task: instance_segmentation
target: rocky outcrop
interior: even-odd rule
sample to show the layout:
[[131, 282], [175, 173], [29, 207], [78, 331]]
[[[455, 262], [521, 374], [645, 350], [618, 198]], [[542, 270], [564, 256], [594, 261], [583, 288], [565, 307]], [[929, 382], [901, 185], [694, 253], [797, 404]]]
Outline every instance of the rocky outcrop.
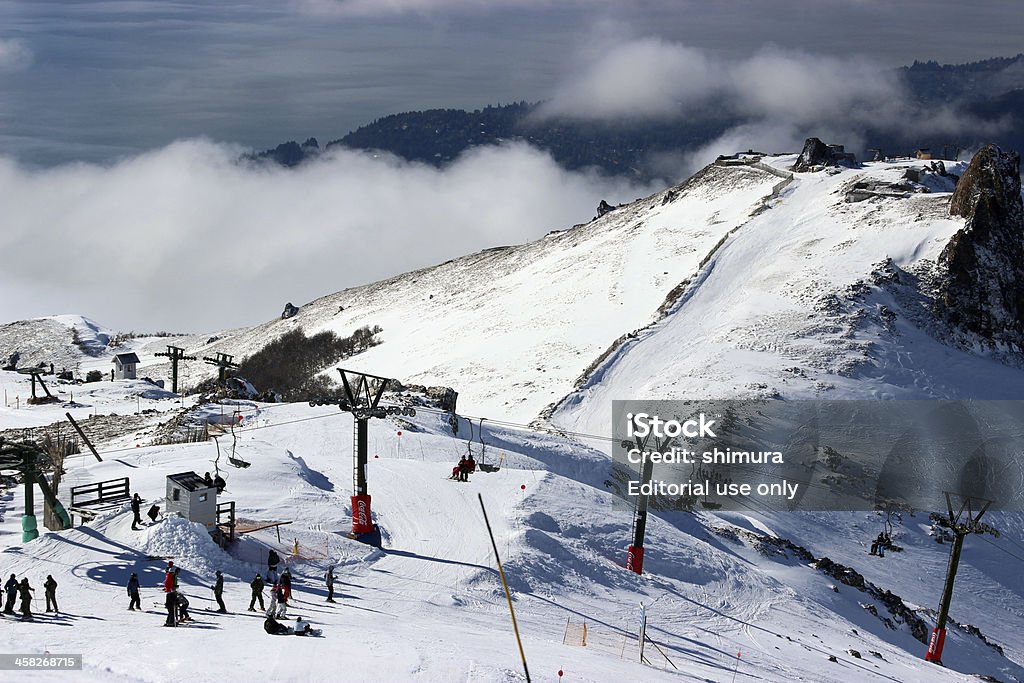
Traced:
[[822, 166], [828, 163], [830, 159], [829, 150], [828, 146], [819, 139], [815, 137], [811, 137], [806, 140], [803, 148], [796, 162], [791, 170], [798, 172], [807, 172], [812, 170], [813, 168]]
[[795, 172], [808, 172], [818, 170], [826, 166], [833, 166], [841, 163], [849, 165], [857, 163], [854, 154], [845, 151], [844, 146], [836, 144], [827, 145], [815, 137], [807, 138], [803, 148], [796, 162], [790, 169]]
[[287, 319], [292, 317], [298, 314], [299, 308], [295, 306], [290, 302], [288, 302], [285, 307], [280, 317], [282, 319]]
[[937, 300], [938, 313], [954, 325], [992, 342], [994, 346], [1020, 351], [1024, 337], [1024, 207], [1022, 203], [1019, 171], [1020, 159], [1016, 152], [1004, 152], [994, 145], [987, 145], [976, 154], [958, 183], [950, 203], [950, 215], [966, 217], [966, 225], [953, 236], [939, 257], [940, 280]]

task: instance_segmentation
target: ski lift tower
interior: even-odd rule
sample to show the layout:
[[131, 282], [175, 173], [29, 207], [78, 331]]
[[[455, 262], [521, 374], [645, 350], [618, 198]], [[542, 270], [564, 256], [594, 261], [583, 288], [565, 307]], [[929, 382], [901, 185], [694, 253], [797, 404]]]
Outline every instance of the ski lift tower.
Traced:
[[[627, 549], [626, 570], [639, 574], [643, 574], [644, 544], [650, 496], [641, 492], [638, 498], [634, 513], [632, 542]], [[640, 482], [642, 487], [646, 487], [651, 483], [653, 474], [653, 460], [645, 456], [640, 469]], [[634, 436], [636, 448], [642, 453], [646, 451], [648, 442], [653, 436], [649, 432], [646, 437]], [[655, 438], [657, 452], [665, 452], [672, 441], [671, 436], [660, 439]], [[624, 440], [621, 444], [623, 448], [628, 449], [634, 447], [630, 441]]]
[[320, 399], [309, 402], [311, 406], [336, 404], [343, 411], [352, 413], [355, 425], [353, 440], [353, 494], [351, 498], [352, 514], [352, 535], [356, 537], [376, 531], [371, 514], [371, 497], [368, 492], [367, 482], [368, 442], [368, 423], [371, 418], [384, 418], [391, 414], [415, 415], [415, 410], [407, 407], [379, 407], [385, 388], [391, 379], [339, 368], [345, 395], [338, 400]]
[[233, 356], [222, 352], [216, 352], [213, 358], [204, 356], [202, 360], [208, 364], [218, 367], [218, 381], [222, 384], [226, 383], [228, 369], [236, 369], [239, 367], [237, 363], [233, 362]]

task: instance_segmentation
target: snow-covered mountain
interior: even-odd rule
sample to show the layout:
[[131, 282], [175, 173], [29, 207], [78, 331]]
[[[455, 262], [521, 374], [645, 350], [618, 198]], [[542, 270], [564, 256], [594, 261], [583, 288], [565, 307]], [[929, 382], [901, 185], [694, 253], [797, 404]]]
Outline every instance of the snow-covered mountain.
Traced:
[[[451, 386], [459, 392], [459, 412], [493, 420], [462, 420], [454, 436], [444, 415], [431, 411], [371, 423], [369, 479], [385, 549], [376, 551], [349, 540], [352, 419], [333, 408], [247, 402], [195, 409], [241, 414], [236, 453], [253, 466], [228, 470], [228, 492], [245, 519], [291, 521], [279, 540], [270, 529], [253, 533], [224, 553], [202, 531], [175, 519], [133, 533], [126, 509], [114, 510], [85, 526], [19, 545], [20, 485], [3, 498], [0, 571], [57, 578], [68, 614], [2, 630], [0, 650], [91, 652], [84, 680], [192, 680], [524, 681], [476, 495], [484, 494], [511, 584], [534, 680], [599, 681], [1024, 681], [1023, 516], [1009, 511], [989, 516], [1001, 538], [970, 538], [962, 560], [943, 668], [921, 661], [948, 559], [948, 544], [935, 543], [925, 511], [896, 515], [893, 538], [904, 550], [879, 559], [866, 549], [886, 520], [880, 513], [661, 512], [649, 522], [644, 576], [622, 569], [633, 516], [607, 490], [609, 443], [523, 429], [530, 422], [588, 434], [609, 435], [613, 398], [1021, 398], [1019, 281], [1011, 248], [1022, 243], [1016, 159], [989, 147], [971, 163], [938, 167], [916, 159], [851, 166], [804, 164], [791, 173], [797, 156], [723, 159], [682, 184], [531, 244], [496, 248], [309, 302], [294, 315], [251, 328], [190, 337], [136, 338], [122, 346], [141, 355], [140, 376], [167, 377], [166, 363], [152, 354], [173, 342], [193, 355], [248, 355], [289, 330], [350, 332], [365, 325], [380, 325], [382, 343], [345, 361], [344, 366], [413, 383]], [[226, 441], [155, 446], [158, 421], [191, 405], [146, 392], [145, 382], [55, 386], [75, 395], [76, 404], [0, 408], [0, 428], [56, 423], [67, 409], [76, 415], [149, 409], [101, 440], [106, 459], [74, 458], [62, 486], [127, 476], [148, 501], [161, 498], [168, 473], [209, 470]], [[199, 629], [157, 630], [160, 616], [126, 612], [117, 601], [130, 571], [144, 579], [146, 608], [153, 613], [162, 560], [170, 555], [182, 566], [189, 597], [206, 598], [215, 568], [226, 571], [231, 617], [201, 613]], [[273, 638], [244, 613], [249, 581], [271, 546], [287, 557], [300, 581], [298, 610], [324, 627], [326, 641]], [[47, 334], [61, 338], [71, 364], [109, 368], [110, 351], [75, 350], [110, 333], [83, 319], [58, 317], [0, 328], [0, 354], [42, 348]], [[469, 450], [502, 468], [461, 485], [445, 479], [452, 463]], [[651, 636], [665, 651], [637, 664], [635, 621], [640, 600], [647, 604]], [[330, 561], [340, 566], [342, 606], [325, 606], [320, 575]], [[27, 391], [26, 377], [0, 371], [0, 381], [9, 394]], [[186, 382], [208, 376], [212, 368], [194, 360], [185, 369]], [[216, 650], [216, 664], [194, 653]]]
[[[943, 254], [974, 218], [949, 213], [955, 180], [967, 163], [951, 164], [939, 174], [926, 161], [900, 160], [790, 174], [794, 156], [741, 159], [711, 165], [681, 185], [614, 210], [594, 220], [523, 245], [498, 247], [372, 284], [338, 292], [300, 306], [298, 314], [250, 328], [185, 337], [130, 340], [143, 361], [139, 376], [168, 377], [167, 362], [152, 355], [171, 342], [200, 357], [223, 351], [243, 358], [291, 329], [347, 335], [363, 325], [380, 325], [382, 343], [344, 362], [345, 366], [418, 384], [451, 386], [459, 392], [459, 406], [465, 413], [522, 422], [549, 415], [562, 426], [607, 432], [609, 396], [645, 397], [998, 398], [1017, 396], [1019, 349], [942, 316], [961, 296], [943, 283], [959, 281]], [[197, 360], [182, 369], [185, 384], [210, 376], [214, 369]], [[18, 328], [0, 327], [0, 352], [14, 351]], [[1014, 280], [1024, 276], [1002, 262], [995, 270]], [[1013, 286], [997, 282], [986, 300]]]

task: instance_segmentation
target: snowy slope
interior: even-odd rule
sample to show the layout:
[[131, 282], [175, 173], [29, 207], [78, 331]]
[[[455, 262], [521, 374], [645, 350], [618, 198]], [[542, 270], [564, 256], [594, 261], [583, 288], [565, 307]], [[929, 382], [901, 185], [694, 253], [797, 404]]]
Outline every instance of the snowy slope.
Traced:
[[[944, 552], [911, 520], [896, 529], [906, 552], [883, 561], [865, 555], [863, 542], [877, 523], [870, 515], [838, 515], [809, 524], [797, 517], [728, 514], [654, 518], [648, 533], [648, 574], [639, 578], [620, 567], [632, 516], [598, 488], [562, 475], [603, 456], [556, 437], [488, 429], [489, 458], [504, 458], [500, 472], [475, 475], [467, 485], [445, 480], [449, 465], [467, 446], [447, 433], [440, 416], [425, 412], [399, 430], [387, 420], [371, 423], [369, 483], [385, 545], [382, 551], [348, 540], [351, 417], [329, 409], [294, 405], [249, 407], [238, 450], [252, 467], [226, 470], [227, 493], [246, 519], [288, 521], [279, 541], [272, 531], [255, 532], [224, 554], [203, 531], [175, 518], [133, 533], [126, 508], [71, 531], [50, 533], [22, 547], [18, 539], [20, 489], [5, 495], [0, 566], [39, 585], [47, 573], [58, 580], [61, 616], [41, 615], [33, 625], [8, 622], [0, 632], [2, 651], [86, 652], [85, 680], [154, 681], [238, 681], [269, 677], [282, 681], [524, 681], [477, 499], [483, 494], [512, 589], [533, 680], [554, 680], [560, 668], [571, 681], [731, 681], [738, 651], [740, 675], [755, 681], [964, 681], [964, 673], [985, 673], [1006, 681], [1024, 680], [1024, 669], [972, 637], [951, 630], [947, 670], [923, 663], [921, 646], [903, 626], [888, 627], [864, 608], [878, 602], [829, 578], [790, 554], [766, 551], [741, 533], [771, 530], [813, 551], [850, 564], [890, 591], [927, 604], [937, 589]], [[100, 463], [84, 456], [69, 466], [65, 485], [126, 475], [148, 501], [163, 496], [165, 474], [186, 470], [207, 471], [216, 454], [212, 443], [121, 450]], [[952, 615], [979, 616], [985, 606], [990, 623], [981, 626], [1019, 662], [1024, 649], [1019, 589], [1001, 567], [996, 549], [970, 547], [963, 570], [984, 589], [958, 594]], [[246, 612], [250, 576], [261, 570], [268, 547], [277, 549], [297, 577], [293, 610], [325, 629], [323, 640], [266, 636], [260, 619]], [[173, 631], [161, 627], [160, 584], [166, 556], [183, 568], [182, 583], [199, 624]], [[679, 670], [651, 652], [652, 667], [636, 663], [636, 618], [640, 600], [648, 604], [650, 634]], [[230, 615], [207, 613], [214, 571], [225, 571]], [[340, 604], [327, 606], [321, 578], [329, 557], [338, 566]], [[123, 586], [132, 570], [142, 579], [144, 613], [129, 612]], [[564, 635], [586, 621], [588, 646], [563, 644]], [[1018, 525], [1007, 540], [1023, 542]]]
[[[295, 317], [244, 330], [173, 340], [157, 340], [144, 350], [142, 373], [165, 377], [167, 370], [148, 367], [149, 352], [161, 350], [164, 343], [178, 343], [198, 357], [220, 350], [241, 358], [297, 326], [308, 334], [331, 329], [345, 336], [363, 325], [383, 327], [382, 344], [346, 362], [345, 366], [414, 383], [453, 386], [460, 392], [460, 406], [472, 414], [499, 415], [526, 422], [571, 390], [577, 377], [619, 336], [650, 323], [670, 290], [695, 272], [699, 263], [723, 236], [747, 219], [780, 178], [758, 169], [711, 167], [683, 185], [623, 207], [593, 221], [521, 246], [499, 247], [363, 287], [346, 290], [306, 304]], [[209, 375], [210, 367], [194, 361], [182, 371], [188, 382]], [[211, 336], [221, 337], [208, 345]]]
[[[609, 433], [611, 399], [631, 397], [1020, 398], [1021, 371], [939, 342], [918, 300], [888, 282], [926, 268], [964, 221], [948, 218], [949, 183], [926, 177], [930, 192], [846, 200], [856, 183], [896, 184], [913, 161], [803, 174], [780, 187], [780, 176], [758, 168], [713, 166], [683, 185], [531, 244], [490, 250], [305, 304], [297, 316], [248, 329], [184, 338], [131, 341], [144, 360], [140, 375], [167, 376], [153, 353], [174, 342], [200, 357], [218, 350], [244, 356], [289, 329], [350, 331], [362, 325], [381, 325], [383, 343], [343, 364], [411, 382], [450, 385], [460, 392], [459, 412], [495, 418], [467, 444], [468, 420], [454, 439], [441, 415], [424, 409], [412, 421], [373, 421], [368, 479], [385, 548], [377, 551], [344, 538], [350, 515], [352, 418], [334, 409], [247, 403], [203, 410], [243, 411], [239, 453], [253, 467], [227, 470], [228, 493], [245, 519], [287, 521], [280, 539], [269, 529], [247, 536], [225, 555], [197, 529], [174, 519], [135, 533], [125, 511], [20, 545], [20, 487], [2, 496], [0, 572], [27, 573], [35, 586], [53, 572], [68, 615], [0, 629], [0, 650], [88, 652], [86, 680], [162, 681], [167, 680], [524, 681], [476, 496], [483, 493], [506, 565], [534, 680], [597, 681], [734, 681], [769, 681], [965, 681], [982, 674], [1001, 681], [1024, 681], [1023, 518], [1007, 513], [991, 516], [1001, 539], [969, 538], [951, 613], [954, 622], [975, 625], [993, 644], [953, 624], [941, 668], [926, 663], [913, 624], [931, 629], [949, 550], [929, 537], [924, 513], [898, 520], [894, 540], [906, 550], [879, 560], [866, 552], [883, 521], [874, 513], [787, 514], [775, 512], [664, 514], [649, 520], [644, 577], [622, 570], [633, 514], [606, 491], [608, 443], [500, 427], [546, 415], [559, 427], [597, 435]], [[194, 603], [205, 603], [215, 568], [227, 573], [229, 608], [243, 610], [250, 578], [271, 546], [287, 557], [298, 542], [299, 612], [325, 628], [324, 640], [269, 637], [254, 616], [198, 613], [200, 624], [177, 631], [159, 628], [158, 583], [164, 556], [174, 556]], [[214, 443], [143, 447], [153, 423], [127, 423], [98, 464], [89, 455], [71, 459], [63, 486], [126, 475], [149, 501], [162, 497], [167, 473], [213, 469]], [[141, 384], [105, 383], [73, 389], [84, 413], [142, 408]], [[501, 470], [459, 485], [445, 479], [453, 461], [482, 442]], [[650, 633], [679, 670], [649, 651], [653, 667], [635, 663], [639, 601], [649, 607]], [[59, 421], [62, 405], [0, 410], [0, 429]], [[878, 588], [872, 596], [812, 566], [823, 557], [847, 566]], [[148, 615], [125, 612], [123, 584], [131, 570], [143, 577]], [[327, 608], [319, 578], [329, 559], [339, 565], [341, 605]], [[878, 597], [890, 590], [914, 617], [910, 623]], [[587, 647], [562, 642], [587, 622]], [[3, 386], [25, 391], [24, 377], [2, 372]], [[211, 371], [199, 361], [184, 369], [192, 381]], [[175, 409], [173, 398], [148, 398], [158, 412]], [[765, 160], [783, 170], [793, 157]]]
[[[845, 196], [855, 183], [867, 181], [898, 182], [912, 161], [831, 172], [799, 173], [776, 201], [732, 235], [718, 248], [680, 297], [669, 315], [629, 341], [591, 373], [581, 390], [567, 397], [555, 411], [554, 423], [589, 433], [608, 433], [613, 398], [760, 398], [767, 397], [845, 399], [928, 398], [1021, 398], [1024, 371], [940, 343], [917, 321], [924, 313], [877, 286], [878, 270], [887, 260], [904, 271], [935, 259], [953, 234], [963, 226], [962, 219], [948, 217], [949, 190], [848, 203]], [[778, 158], [774, 163], [786, 166], [793, 158]]]

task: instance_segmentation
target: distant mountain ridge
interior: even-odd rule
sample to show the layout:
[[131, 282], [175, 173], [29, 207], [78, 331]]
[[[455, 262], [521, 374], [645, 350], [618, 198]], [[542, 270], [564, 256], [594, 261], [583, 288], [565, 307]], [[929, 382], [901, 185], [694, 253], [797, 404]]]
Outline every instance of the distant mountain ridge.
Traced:
[[[540, 104], [522, 101], [474, 110], [443, 109], [403, 112], [382, 117], [322, 146], [313, 137], [300, 144], [294, 140], [250, 156], [293, 167], [322, 151], [340, 147], [387, 152], [411, 161], [442, 167], [472, 147], [521, 140], [550, 153], [559, 166], [571, 170], [593, 167], [611, 175], [649, 181], [657, 179], [678, 182], [678, 156], [716, 138], [745, 120], [715, 107], [683, 117], [648, 121], [601, 122], [533, 117]], [[1005, 135], [978, 139], [966, 134], [959, 139], [939, 138], [934, 135], [894, 134], [878, 130], [865, 130], [866, 145], [892, 153], [908, 153], [919, 147], [969, 149], [989, 141], [1010, 149], [1024, 149], [1024, 53], [953, 66], [917, 61], [896, 71], [914, 101], [925, 107], [948, 106], [986, 121], [1011, 120]]]

